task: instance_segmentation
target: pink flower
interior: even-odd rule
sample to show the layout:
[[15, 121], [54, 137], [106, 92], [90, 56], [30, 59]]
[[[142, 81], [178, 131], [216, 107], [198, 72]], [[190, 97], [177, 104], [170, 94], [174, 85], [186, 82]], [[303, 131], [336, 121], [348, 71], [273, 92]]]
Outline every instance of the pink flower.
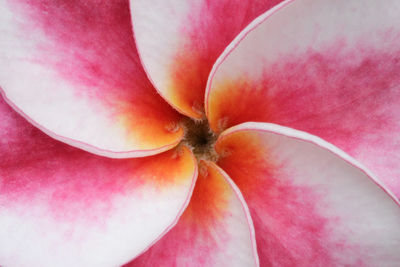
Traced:
[[257, 266], [400, 266], [400, 185], [399, 181], [400, 137], [400, 6], [398, 0], [258, 0], [173, 0], [0, 0], [0, 83], [2, 95], [0, 102], [0, 266], [8, 266]]

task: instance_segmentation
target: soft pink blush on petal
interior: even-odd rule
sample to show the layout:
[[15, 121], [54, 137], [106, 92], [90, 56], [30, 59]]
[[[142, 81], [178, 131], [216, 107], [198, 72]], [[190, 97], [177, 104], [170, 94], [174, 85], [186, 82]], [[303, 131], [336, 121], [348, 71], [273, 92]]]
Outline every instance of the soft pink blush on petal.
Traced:
[[2, 158], [0, 165], [0, 266], [53, 266], [56, 261], [58, 266], [113, 266], [122, 264], [141, 252], [174, 224], [187, 204], [194, 185], [197, 172], [196, 162], [189, 149], [183, 147], [155, 156], [138, 159], [110, 159], [94, 155], [54, 140], [29, 124], [1, 100], [0, 105], [0, 119], [2, 126], [0, 133], [0, 153]]
[[254, 223], [259, 257], [261, 266], [396, 266], [400, 261], [398, 250], [400, 243], [400, 206], [362, 170], [356, 167], [354, 160], [335, 147], [314, 136], [275, 125], [263, 123], [245, 123], [229, 129], [221, 134], [216, 145], [217, 152], [221, 154], [218, 164], [227, 172], [240, 189], [249, 206]]
[[9, 103], [33, 123], [54, 138], [97, 154], [113, 157], [133, 157], [154, 154], [164, 151], [176, 145], [182, 137], [183, 131], [176, 126], [180, 116], [159, 96], [147, 78], [139, 60], [133, 36], [128, 1], [120, 0], [107, 2], [94, 0], [86, 1], [55, 1], [45, 0], [21, 1], [4, 1], [0, 1], [0, 31], [3, 37], [0, 46], [0, 84]]
[[[320, 2], [313, 8], [308, 8], [314, 1], [297, 1], [282, 8], [268, 17], [261, 18], [242, 34], [242, 40], [237, 39], [236, 47], [221, 58], [210, 79], [207, 102], [207, 109], [211, 127], [218, 132], [228, 127], [247, 121], [263, 121], [287, 126], [314, 134], [336, 145], [364, 164], [378, 175], [396, 195], [400, 196], [400, 170], [398, 166], [400, 151], [400, 53], [400, 31], [397, 20], [400, 9], [397, 1], [387, 1], [382, 5], [377, 2], [357, 6], [357, 1]], [[281, 25], [282, 31], [276, 31], [277, 24]], [[371, 5], [381, 5], [374, 11]], [[336, 24], [332, 26], [332, 21], [340, 21]]]
[[240, 192], [227, 175], [212, 162], [201, 162], [199, 177], [189, 205], [174, 228], [157, 243], [142, 255], [124, 267], [153, 266], [258, 266], [258, 261], [254, 231], [250, 215], [246, 204]]
[[219, 55], [241, 30], [256, 17], [281, 1], [282, 0], [262, 0], [258, 1], [240, 0], [225, 0], [213, 1], [207, 0], [191, 1], [131, 0], [132, 19], [136, 40], [142, 61], [153, 83], [162, 96], [173, 106], [183, 114], [200, 119], [203, 115], [204, 92], [208, 75], [215, 61]]

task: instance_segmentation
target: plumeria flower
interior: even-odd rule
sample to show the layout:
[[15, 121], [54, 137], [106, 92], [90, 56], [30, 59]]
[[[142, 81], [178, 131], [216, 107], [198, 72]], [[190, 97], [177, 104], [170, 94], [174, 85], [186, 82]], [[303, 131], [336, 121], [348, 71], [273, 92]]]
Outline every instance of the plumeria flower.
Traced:
[[0, 102], [0, 265], [5, 266], [357, 266], [400, 266], [400, 226], [400, 167], [400, 2], [396, 0], [247, 0], [112, 0], [0, 0], [0, 83], [2, 95]]

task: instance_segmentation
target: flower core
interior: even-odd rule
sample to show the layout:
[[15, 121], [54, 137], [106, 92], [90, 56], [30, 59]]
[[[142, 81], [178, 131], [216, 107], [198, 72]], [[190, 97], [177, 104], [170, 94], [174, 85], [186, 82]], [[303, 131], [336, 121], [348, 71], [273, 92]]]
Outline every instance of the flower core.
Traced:
[[217, 136], [212, 132], [206, 119], [200, 121], [198, 120], [187, 119], [184, 123], [184, 127], [186, 131], [184, 141], [187, 145], [191, 147], [193, 152], [198, 160], [202, 160], [217, 161], [217, 155], [214, 149], [214, 144], [217, 138]]

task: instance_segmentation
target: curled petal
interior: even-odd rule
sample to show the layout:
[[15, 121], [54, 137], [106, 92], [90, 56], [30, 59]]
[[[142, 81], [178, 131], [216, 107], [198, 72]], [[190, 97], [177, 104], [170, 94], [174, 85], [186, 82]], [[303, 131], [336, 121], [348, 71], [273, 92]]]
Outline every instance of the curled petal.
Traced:
[[230, 176], [241, 191], [248, 204], [254, 222], [260, 266], [397, 266], [400, 262], [398, 248], [400, 244], [400, 204], [391, 196], [352, 158], [334, 146], [314, 136], [288, 128], [266, 123], [244, 123], [224, 131], [217, 140], [216, 149], [221, 156], [218, 163]]
[[0, 105], [0, 120], [2, 124], [0, 131], [0, 266], [90, 266], [116, 266], [125, 263], [143, 251], [174, 225], [188, 203], [197, 173], [196, 161], [188, 148], [175, 149], [155, 156], [136, 159], [111, 159], [98, 156], [69, 146], [51, 138], [29, 124], [1, 100]]
[[160, 0], [131, 0], [131, 8], [133, 25], [139, 52], [144, 65], [150, 77], [160, 94], [173, 106], [182, 113], [194, 118], [202, 118], [204, 110], [204, 94], [208, 75], [217, 57], [233, 39], [250, 21], [282, 0], [220, 0], [216, 1], [202, 0], [191, 0], [187, 1], [179, 0], [168, 1]]
[[152, 247], [142, 255], [124, 267], [149, 266], [238, 266], [258, 266], [258, 259], [252, 222], [247, 206], [240, 192], [225, 172], [213, 163], [209, 162], [201, 162], [199, 176], [189, 205], [174, 228]]
[[0, 30], [2, 38], [0, 45], [0, 85], [7, 100], [18, 112], [38, 127], [54, 138], [94, 153], [111, 157], [133, 157], [151, 155], [164, 151], [176, 145], [182, 137], [184, 131], [177, 126], [178, 115], [157, 93], [147, 78], [139, 60], [134, 41], [130, 17], [128, 0], [120, 0], [103, 3], [96, 0], [63, 1], [55, 0], [0, 0]]
[[398, 165], [400, 158], [400, 80], [400, 25], [398, 21], [400, 14], [400, 3], [395, 0], [380, 2], [372, 0], [363, 1], [355, 0], [299, 0], [285, 2], [274, 10], [259, 17], [241, 34], [219, 59], [210, 77], [206, 103], [211, 127], [216, 131], [220, 131], [243, 122], [254, 121], [275, 123], [308, 132], [318, 136], [339, 147], [364, 164], [379, 176], [396, 194], [400, 197], [400, 169]]

